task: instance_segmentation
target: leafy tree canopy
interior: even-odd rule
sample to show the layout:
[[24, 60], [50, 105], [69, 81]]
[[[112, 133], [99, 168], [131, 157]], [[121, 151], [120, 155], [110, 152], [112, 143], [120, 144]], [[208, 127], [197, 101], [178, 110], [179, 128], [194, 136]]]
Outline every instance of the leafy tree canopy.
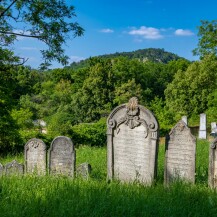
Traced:
[[37, 39], [41, 41], [46, 44], [48, 48], [45, 50], [41, 50], [44, 61], [41, 65], [42, 68], [46, 68], [50, 65], [51, 61], [56, 60], [63, 65], [67, 64], [68, 57], [64, 53], [63, 45], [65, 44], [67, 39], [71, 37], [81, 36], [84, 31], [82, 27], [77, 23], [72, 20], [76, 16], [74, 6], [67, 6], [66, 1], [64, 0], [1, 0], [0, 5], [0, 53], [2, 57], [0, 63], [11, 62], [17, 62], [22, 63], [26, 61], [20, 57], [19, 62], [17, 57], [4, 59], [5, 55], [10, 51], [4, 50], [16, 40], [18, 36], [29, 37]]

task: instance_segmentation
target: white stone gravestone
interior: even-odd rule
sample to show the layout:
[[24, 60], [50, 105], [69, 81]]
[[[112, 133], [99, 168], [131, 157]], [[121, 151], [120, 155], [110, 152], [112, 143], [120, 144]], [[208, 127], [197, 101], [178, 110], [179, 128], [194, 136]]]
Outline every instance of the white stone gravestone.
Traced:
[[199, 134], [199, 138], [202, 139], [206, 139], [207, 138], [206, 127], [206, 114], [202, 113], [204, 114], [200, 114], [200, 123]]
[[108, 118], [107, 123], [107, 166], [108, 178], [109, 180], [114, 179], [120, 180], [126, 182], [130, 182], [137, 181], [146, 185], [151, 185], [156, 177], [157, 165], [158, 144], [159, 134], [159, 128], [158, 123], [153, 113], [144, 107], [138, 104], [138, 100], [135, 96], [129, 100], [129, 103], [121, 105], [115, 108], [111, 113]]

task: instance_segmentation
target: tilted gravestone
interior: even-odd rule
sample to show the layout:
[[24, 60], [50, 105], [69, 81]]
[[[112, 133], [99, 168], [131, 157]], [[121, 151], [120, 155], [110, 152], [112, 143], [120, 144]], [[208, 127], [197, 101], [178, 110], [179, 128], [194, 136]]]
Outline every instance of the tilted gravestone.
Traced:
[[196, 144], [196, 138], [191, 134], [190, 130], [185, 123], [181, 120], [180, 120], [170, 132], [166, 139], [166, 147], [165, 166], [165, 170], [164, 177], [166, 186], [167, 185], [171, 182], [176, 180], [180, 180], [189, 182], [194, 183], [195, 181], [195, 166]]
[[217, 139], [216, 137], [212, 143], [211, 142], [209, 153], [209, 174], [208, 183], [211, 188], [216, 188], [217, 186], [217, 147], [216, 149], [217, 145]]
[[74, 146], [70, 138], [62, 136], [59, 136], [54, 139], [49, 150], [49, 170], [50, 174], [63, 175], [70, 176], [74, 177], [75, 167], [75, 151]]
[[34, 139], [29, 140], [26, 144], [24, 149], [25, 163], [25, 169], [26, 173], [35, 173], [41, 175], [47, 174], [46, 173], [46, 146], [44, 142], [42, 140], [34, 138]]
[[146, 185], [151, 185], [156, 177], [158, 144], [159, 132], [158, 123], [153, 113], [144, 107], [138, 104], [138, 99], [134, 97], [130, 99], [128, 104], [124, 104], [117, 107], [112, 111], [108, 118], [107, 123], [107, 167], [108, 179], [110, 180], [114, 178], [126, 182], [130, 182], [137, 181]]
[[0, 162], [0, 176], [4, 175], [3, 174], [4, 168], [2, 164]]
[[23, 175], [24, 173], [24, 165], [19, 163], [15, 160], [13, 160], [13, 161], [9, 163], [4, 166], [5, 174], [6, 175]]

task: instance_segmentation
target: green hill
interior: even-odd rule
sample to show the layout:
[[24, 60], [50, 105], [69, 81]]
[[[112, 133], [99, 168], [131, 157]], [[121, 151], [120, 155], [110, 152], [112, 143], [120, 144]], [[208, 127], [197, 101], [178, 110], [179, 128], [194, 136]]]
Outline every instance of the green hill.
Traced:
[[[143, 62], [149, 61], [156, 62], [167, 63], [172, 60], [176, 60], [182, 58], [177, 55], [170, 52], [165, 51], [164, 49], [149, 48], [147, 49], [140, 49], [135, 51], [129, 52], [117, 52], [113, 54], [107, 54], [98, 56], [96, 57], [103, 58], [111, 58], [122, 57], [120, 56], [126, 57], [130, 59], [138, 59]], [[76, 69], [78, 68], [82, 68], [88, 65], [88, 61], [91, 57], [90, 58], [83, 60], [82, 60], [79, 62], [74, 62], [70, 64], [70, 68]]]

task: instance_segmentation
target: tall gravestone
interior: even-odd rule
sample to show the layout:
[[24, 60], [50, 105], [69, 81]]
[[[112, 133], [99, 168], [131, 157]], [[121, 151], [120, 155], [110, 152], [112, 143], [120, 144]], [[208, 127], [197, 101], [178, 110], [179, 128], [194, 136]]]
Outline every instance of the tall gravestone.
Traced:
[[165, 168], [165, 175], [164, 173], [165, 184], [167, 185], [171, 182], [176, 180], [180, 180], [189, 182], [194, 183], [195, 181], [195, 167], [196, 145], [196, 139], [191, 133], [190, 128], [188, 128], [186, 124], [181, 120], [180, 120], [170, 132], [166, 139], [166, 145]]
[[217, 145], [217, 139], [216, 137], [212, 143], [211, 142], [209, 153], [209, 174], [208, 183], [211, 188], [216, 188], [217, 186], [217, 147], [216, 149]]
[[202, 113], [204, 114], [200, 114], [200, 121], [199, 134], [199, 138], [202, 139], [206, 139], [207, 138], [206, 127], [206, 114]]
[[2, 164], [0, 162], [0, 178], [3, 174], [3, 172], [4, 168]]
[[19, 163], [15, 160], [11, 161], [13, 162], [8, 163], [4, 166], [5, 174], [6, 175], [23, 175], [24, 173], [24, 165]]
[[188, 126], [188, 121], [187, 116], [182, 116], [182, 118], [181, 118], [184, 123]]
[[108, 179], [110, 180], [114, 178], [126, 182], [130, 182], [137, 181], [146, 185], [151, 185], [153, 182], [157, 172], [157, 158], [158, 150], [159, 128], [158, 123], [153, 113], [144, 107], [138, 104], [138, 99], [134, 97], [130, 99], [128, 104], [124, 104], [117, 107], [112, 111], [108, 118], [107, 123], [107, 167]]
[[64, 175], [74, 177], [75, 167], [75, 151], [74, 146], [70, 138], [63, 136], [59, 136], [54, 139], [49, 150], [49, 170], [50, 174], [60, 175]]
[[29, 140], [26, 144], [24, 148], [25, 164], [25, 169], [26, 173], [35, 173], [41, 175], [47, 174], [46, 173], [46, 146], [44, 142], [42, 140], [34, 138], [34, 139]]

